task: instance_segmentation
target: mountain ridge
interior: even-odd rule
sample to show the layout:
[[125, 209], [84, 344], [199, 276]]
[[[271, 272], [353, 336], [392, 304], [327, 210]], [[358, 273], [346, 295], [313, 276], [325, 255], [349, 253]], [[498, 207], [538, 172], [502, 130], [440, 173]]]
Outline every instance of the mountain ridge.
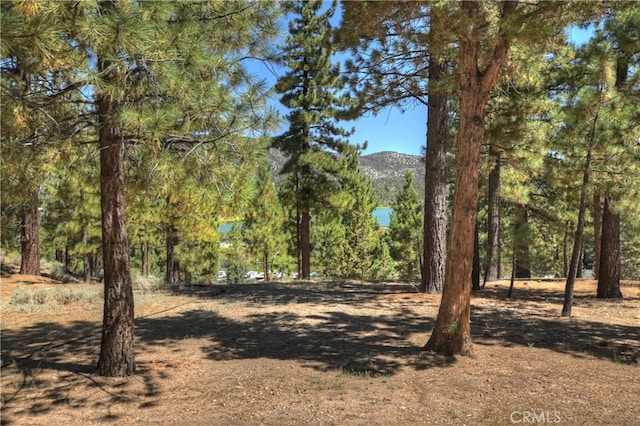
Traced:
[[[360, 166], [362, 174], [371, 180], [373, 189], [381, 205], [386, 206], [393, 204], [397, 196], [402, 191], [406, 169], [411, 170], [414, 174], [416, 188], [422, 199], [424, 193], [425, 177], [425, 166], [422, 156], [401, 153], [393, 151], [382, 151], [360, 156]], [[270, 167], [274, 175], [274, 179], [278, 181], [278, 175], [286, 160], [285, 154], [271, 147], [268, 157]]]

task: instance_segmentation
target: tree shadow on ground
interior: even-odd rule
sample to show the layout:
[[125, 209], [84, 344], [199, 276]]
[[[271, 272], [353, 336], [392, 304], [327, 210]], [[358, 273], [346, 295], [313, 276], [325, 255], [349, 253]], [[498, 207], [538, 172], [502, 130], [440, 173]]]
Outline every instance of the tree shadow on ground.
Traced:
[[[203, 302], [201, 309], [190, 309], [183, 303], [177, 313], [170, 308], [136, 320], [136, 352], [141, 353], [158, 349], [180, 352], [184, 350], [181, 341], [190, 338], [202, 339], [200, 349], [205, 360], [217, 361], [262, 358], [296, 361], [305, 367], [320, 371], [340, 371], [345, 373], [375, 377], [394, 375], [404, 368], [419, 370], [453, 365], [457, 359], [421, 352], [421, 346], [415, 344], [415, 333], [424, 334], [424, 343], [434, 324], [437, 307], [433, 298], [420, 298], [408, 284], [302, 283], [222, 286], [181, 290], [196, 302]], [[4, 329], [2, 333], [3, 409], [11, 404], [26, 386], [42, 391], [45, 397], [27, 401], [26, 416], [42, 415], [57, 405], [68, 407], [95, 407], [106, 411], [104, 421], [117, 420], [108, 410], [109, 404], [140, 404], [140, 395], [126, 386], [126, 380], [100, 378], [93, 375], [100, 345], [100, 325], [93, 322], [77, 321], [67, 326], [52, 321], [38, 323], [15, 330]], [[557, 291], [539, 291], [522, 286], [517, 288], [513, 299], [504, 300], [504, 289], [488, 288], [475, 295], [484, 299], [482, 304], [472, 305], [472, 329], [474, 342], [479, 345], [518, 345], [552, 350], [578, 357], [592, 356], [619, 362], [632, 362], [640, 350], [640, 327], [558, 317], [563, 296]], [[152, 407], [161, 398], [158, 381], [165, 379], [150, 362], [138, 362], [138, 375], [142, 377], [144, 402], [138, 408]], [[586, 307], [609, 303], [621, 309], [637, 309], [637, 298], [618, 301], [603, 301], [577, 293], [575, 305]], [[215, 311], [216, 306], [251, 307], [248, 315], [241, 317], [223, 315]], [[82, 388], [88, 391], [81, 396], [69, 399], [69, 389]], [[99, 404], [92, 400], [90, 390], [104, 394]], [[217, 305], [207, 305], [206, 300], [214, 298]], [[346, 312], [340, 308], [345, 305], [356, 308]], [[34, 374], [35, 370], [48, 370], [47, 374]]]
[[[557, 287], [548, 289], [530, 288], [524, 283], [514, 289], [513, 298], [506, 298], [506, 289], [497, 287], [487, 288], [473, 295], [495, 301], [495, 306], [472, 306], [472, 329], [475, 344], [512, 346], [517, 345], [548, 349], [578, 357], [592, 356], [622, 363], [631, 363], [640, 362], [640, 326], [614, 324], [609, 322], [587, 321], [576, 315], [570, 318], [560, 317], [564, 296]], [[574, 295], [574, 307], [587, 308], [611, 307], [618, 310], [629, 311], [630, 317], [638, 307], [638, 300], [634, 297], [619, 299], [597, 299], [594, 294], [579, 292]]]
[[289, 312], [275, 312], [255, 313], [240, 321], [205, 310], [190, 310], [177, 316], [154, 319], [143, 319], [138, 321], [138, 336], [145, 345], [178, 345], [180, 339], [187, 337], [202, 338], [210, 342], [201, 348], [207, 358], [216, 361], [255, 358], [266, 358], [280, 360], [297, 360], [301, 365], [321, 371], [341, 370], [350, 373], [361, 373], [371, 376], [387, 376], [395, 374], [410, 361], [423, 368], [449, 365], [455, 362], [453, 358], [436, 356], [415, 358], [420, 354], [420, 348], [408, 340], [409, 335], [422, 332], [433, 325], [432, 320], [420, 317], [408, 309], [401, 309], [392, 315], [355, 315], [329, 309], [323, 312], [305, 315]]
[[[178, 293], [203, 299], [214, 298], [221, 303], [242, 303], [252, 308], [305, 305], [319, 306], [323, 313], [305, 316], [292, 312], [255, 314], [246, 321], [234, 321], [209, 312], [195, 311], [184, 313], [185, 318], [164, 318], [169, 324], [147, 326], [143, 319], [137, 322], [142, 340], [146, 341], [143, 331], [155, 329], [175, 330], [188, 323], [186, 333], [203, 331], [212, 341], [208, 357], [214, 360], [263, 357], [296, 360], [321, 371], [336, 369], [349, 369], [348, 365], [358, 365], [372, 375], [393, 375], [406, 364], [420, 369], [448, 366], [455, 363], [455, 358], [422, 352], [421, 347], [409, 342], [408, 336], [415, 333], [425, 333], [433, 328], [434, 320], [418, 314], [411, 308], [429, 302], [415, 299], [418, 290], [412, 283], [363, 283], [343, 281], [323, 282], [300, 281], [287, 283], [277, 282], [237, 285], [192, 286], [173, 289]], [[356, 315], [339, 311], [339, 305], [379, 307], [388, 311], [391, 305], [394, 310], [393, 315]]]
[[[106, 408], [106, 413], [102, 420], [107, 421], [118, 420], [118, 416], [109, 414], [109, 405], [136, 400], [139, 396], [131, 393], [126, 387], [126, 379], [103, 378], [96, 375], [96, 362], [99, 356], [101, 328], [97, 323], [85, 321], [76, 321], [66, 326], [53, 322], [40, 322], [17, 330], [3, 329], [1, 360], [3, 375], [2, 403], [0, 407], [3, 413], [1, 424], [11, 424], [12, 420], [7, 413], [9, 407], [16, 405], [24, 407], [23, 414], [26, 418], [45, 415], [56, 407], [61, 406], [71, 409], [77, 409], [90, 407], [98, 409], [102, 407]], [[143, 377], [147, 396], [153, 396], [157, 386], [147, 366], [138, 363], [137, 374]], [[24, 391], [30, 396], [35, 391], [38, 397], [34, 398], [21, 396]], [[83, 389], [81, 396], [70, 390]], [[96, 391], [103, 394], [102, 398], [96, 398]]]
[[327, 282], [298, 281], [286, 283], [279, 282], [227, 285], [195, 286], [178, 286], [170, 288], [173, 293], [203, 299], [214, 298], [231, 303], [236, 302], [244, 302], [255, 306], [268, 305], [280, 305], [292, 303], [309, 303], [315, 305], [330, 305], [356, 303], [366, 304], [371, 303], [377, 303], [385, 296], [418, 293], [417, 288], [409, 283], [365, 283], [338, 281]]

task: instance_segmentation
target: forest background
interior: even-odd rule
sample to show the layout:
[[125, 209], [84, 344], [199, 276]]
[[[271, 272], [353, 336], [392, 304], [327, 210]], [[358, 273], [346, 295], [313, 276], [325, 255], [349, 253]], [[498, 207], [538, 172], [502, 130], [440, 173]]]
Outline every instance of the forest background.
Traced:
[[[142, 285], [154, 279], [169, 283], [210, 283], [221, 269], [236, 283], [251, 269], [261, 269], [267, 281], [273, 271], [284, 271], [308, 279], [312, 271], [327, 279], [389, 280], [402, 279], [426, 281], [427, 255], [436, 248], [428, 239], [430, 214], [410, 172], [394, 202], [390, 227], [383, 230], [371, 216], [381, 203], [360, 168], [359, 155], [367, 146], [352, 143], [353, 132], [339, 123], [394, 107], [401, 111], [421, 106], [433, 107], [436, 94], [444, 96], [441, 135], [445, 135], [443, 232], [451, 231], [453, 198], [459, 188], [461, 145], [452, 142], [463, 133], [465, 114], [457, 94], [461, 66], [465, 19], [474, 14], [499, 25], [489, 30], [486, 40], [500, 40], [506, 28], [515, 27], [501, 70], [491, 70], [491, 42], [478, 38], [476, 65], [496, 73], [483, 109], [477, 179], [478, 194], [474, 243], [474, 276], [492, 280], [500, 277], [579, 276], [586, 267], [599, 277], [601, 259], [612, 257], [605, 270], [618, 280], [640, 277], [637, 205], [640, 173], [639, 63], [640, 13], [634, 2], [531, 6], [491, 2], [457, 8], [452, 3], [372, 4], [306, 2], [302, 3], [44, 2], [2, 2], [2, 155], [2, 249], [5, 255], [20, 255], [22, 273], [39, 275], [43, 259], [60, 273], [81, 275], [86, 281], [105, 280], [108, 300], [134, 281]], [[250, 71], [257, 61], [286, 68], [273, 87]], [[278, 178], [268, 166], [269, 149], [278, 148], [287, 158]], [[569, 41], [570, 28], [594, 28], [593, 37], [580, 46]], [[450, 33], [435, 39], [436, 11], [440, 20], [450, 15]], [[269, 102], [277, 96], [288, 112], [283, 118]], [[223, 236], [219, 231], [220, 223], [243, 223]], [[528, 25], [553, 15], [559, 19], [552, 25]], [[429, 176], [432, 167], [427, 163], [426, 188], [442, 182]], [[347, 51], [351, 58], [342, 66], [332, 58]], [[330, 24], [339, 9], [343, 12], [340, 26]]]

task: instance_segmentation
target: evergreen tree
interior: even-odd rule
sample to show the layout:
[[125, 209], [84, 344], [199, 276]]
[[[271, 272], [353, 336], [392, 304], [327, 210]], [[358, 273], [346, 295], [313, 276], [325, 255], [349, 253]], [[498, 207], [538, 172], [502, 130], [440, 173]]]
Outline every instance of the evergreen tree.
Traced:
[[256, 188], [255, 193], [246, 209], [243, 232], [245, 241], [249, 249], [261, 261], [265, 281], [270, 281], [276, 257], [282, 254], [285, 235], [282, 231], [285, 220], [284, 213], [268, 167], [264, 165], [258, 169], [254, 184]]
[[390, 252], [393, 258], [397, 263], [397, 267], [400, 277], [408, 279], [415, 279], [422, 271], [422, 256], [423, 252], [422, 243], [423, 209], [415, 185], [413, 172], [408, 170], [405, 173], [405, 180], [402, 191], [398, 195], [394, 204], [388, 234], [390, 242]]
[[[568, 93], [564, 111], [566, 124], [563, 130], [567, 160], [583, 162], [583, 177], [574, 244], [565, 291], [565, 299], [562, 312], [562, 316], [571, 316], [574, 283], [584, 250], [584, 234], [587, 198], [591, 198], [589, 192], [592, 185], [599, 185], [599, 191], [605, 194], [605, 210], [603, 218], [600, 252], [600, 296], [619, 297], [620, 263], [619, 220], [615, 200], [620, 198], [620, 193], [616, 189], [616, 177], [623, 169], [628, 175], [638, 168], [625, 161], [633, 152], [634, 140], [627, 135], [636, 127], [633, 123], [638, 109], [632, 106], [624, 92], [625, 81], [629, 73], [625, 61], [626, 53], [617, 54], [616, 50], [625, 43], [607, 39], [605, 31], [597, 30], [594, 38], [578, 50], [577, 58], [572, 69], [573, 85]], [[636, 41], [635, 52], [640, 51], [640, 46]], [[602, 264], [602, 259], [611, 263], [606, 266]], [[624, 16], [624, 7], [618, 12]], [[612, 233], [611, 240], [607, 236], [608, 231]], [[602, 276], [604, 270], [609, 277]], [[605, 217], [609, 223], [604, 223]], [[604, 287], [610, 288], [605, 292]]]
[[314, 256], [312, 266], [319, 273], [327, 279], [345, 278], [348, 267], [345, 263], [347, 248], [346, 228], [343, 224], [341, 215], [337, 211], [326, 209], [319, 212], [312, 225], [313, 229], [313, 252]]
[[[61, 25], [60, 14], [65, 5], [55, 2], [5, 2], [1, 3], [2, 41], [0, 48], [0, 57], [3, 83], [1, 89], [2, 96], [1, 149], [3, 212], [5, 216], [13, 211], [19, 211], [20, 221], [22, 261], [20, 270], [22, 274], [40, 275], [40, 221], [41, 197], [46, 179], [55, 169], [55, 155], [57, 146], [70, 134], [74, 133], [74, 124], [85, 116], [70, 101], [72, 92], [79, 85], [72, 80], [73, 50], [60, 35]], [[6, 209], [9, 204], [15, 209]]]
[[345, 45], [351, 47], [354, 59], [346, 64], [351, 76], [351, 86], [360, 101], [359, 114], [370, 111], [376, 114], [386, 107], [396, 107], [403, 111], [408, 107], [427, 106], [427, 128], [424, 219], [423, 270], [419, 291], [434, 293], [443, 291], [446, 250], [447, 186], [448, 94], [452, 90], [449, 59], [453, 56], [452, 48], [455, 44], [450, 32], [437, 29], [447, 21], [447, 10], [451, 7], [448, 3], [387, 1], [383, 2], [344, 2], [344, 14], [340, 35]]
[[318, 0], [296, 2], [293, 8], [294, 17], [291, 21], [284, 51], [284, 58], [289, 69], [276, 83], [276, 91], [283, 94], [280, 102], [292, 111], [287, 116], [289, 130], [274, 139], [273, 146], [281, 150], [288, 158], [282, 171], [290, 181], [289, 186], [295, 194], [294, 208], [297, 226], [297, 244], [300, 279], [310, 278], [311, 256], [311, 229], [312, 215], [327, 206], [331, 193], [340, 188], [336, 176], [341, 166], [340, 156], [350, 147], [344, 138], [353, 133], [336, 126], [336, 120], [342, 117], [344, 111], [349, 105], [349, 100], [341, 95], [342, 83], [338, 66], [332, 64], [332, 30], [329, 20], [336, 11], [336, 1], [322, 13], [323, 2]]
[[[51, 2], [44, 3], [16, 2], [2, 8], [13, 10], [28, 8], [48, 13], [31, 13], [37, 20], [29, 25], [3, 22], [3, 47], [6, 28], [17, 42], [39, 25], [63, 45], [51, 47], [40, 44], [32, 49], [51, 63], [46, 66], [71, 81], [44, 103], [64, 98], [69, 106], [75, 104], [64, 97], [70, 92], [94, 105], [86, 110], [93, 120], [86, 120], [88, 114], [69, 114], [54, 123], [67, 129], [66, 135], [77, 135], [87, 125], [96, 125], [100, 157], [100, 172], [105, 285], [105, 304], [99, 374], [113, 376], [133, 374], [135, 367], [133, 349], [133, 301], [125, 210], [125, 159], [133, 147], [144, 144], [151, 149], [162, 149], [168, 146], [223, 146], [234, 135], [246, 135], [264, 130], [265, 116], [256, 115], [263, 99], [263, 88], [254, 84], [244, 70], [243, 58], [259, 54], [274, 32], [274, 13], [278, 5], [269, 3], [241, 2], [208, 2], [201, 3], [101, 1], [73, 3]], [[38, 105], [30, 104], [29, 111], [37, 109]], [[12, 51], [1, 56], [15, 57]], [[10, 96], [19, 97], [20, 89]]]
[[102, 272], [98, 264], [99, 253], [101, 248], [100, 203], [97, 169], [97, 152], [94, 144], [84, 144], [71, 149], [62, 149], [54, 164], [65, 165], [59, 167], [55, 174], [48, 179], [45, 184], [43, 211], [43, 229], [45, 237], [43, 248], [48, 249], [50, 254], [59, 251], [66, 251], [65, 268], [72, 272], [77, 272], [75, 265], [68, 262], [72, 256], [79, 256], [82, 260], [82, 271], [85, 282], [91, 282], [92, 276], [101, 276]]
[[[598, 260], [598, 283], [597, 296], [603, 298], [621, 298], [620, 282], [622, 271], [622, 251], [620, 234], [622, 216], [633, 217], [630, 200], [637, 197], [638, 185], [628, 183], [638, 180], [639, 171], [637, 157], [634, 153], [639, 145], [633, 141], [640, 141], [640, 132], [637, 125], [639, 117], [637, 105], [637, 89], [632, 81], [637, 82], [640, 75], [638, 71], [640, 47], [640, 12], [637, 7], [630, 9], [621, 9], [607, 17], [604, 27], [607, 45], [611, 60], [615, 62], [615, 81], [611, 89], [611, 98], [608, 103], [604, 122], [609, 124], [607, 149], [604, 155], [602, 171], [602, 183], [598, 186], [605, 195], [602, 219], [600, 251], [595, 253]], [[620, 179], [621, 174], [625, 176], [624, 181]]]
[[[456, 142], [456, 171], [451, 229], [445, 274], [445, 282], [441, 304], [433, 333], [425, 346], [426, 349], [441, 353], [473, 355], [470, 331], [470, 299], [478, 198], [480, 154], [484, 136], [485, 110], [492, 90], [507, 59], [511, 44], [516, 40], [540, 38], [540, 33], [549, 34], [563, 27], [559, 23], [569, 18], [565, 15], [558, 13], [565, 5], [551, 3], [530, 5], [513, 2], [462, 2], [447, 24], [458, 22], [452, 29], [459, 42], [458, 65], [459, 130]], [[531, 16], [536, 16], [535, 23], [531, 21]]]
[[341, 219], [344, 230], [345, 243], [343, 252], [341, 274], [345, 278], [357, 279], [386, 278], [382, 269], [376, 262], [382, 260], [381, 256], [382, 252], [381, 246], [383, 242], [381, 238], [380, 226], [372, 215], [378, 204], [372, 190], [372, 185], [369, 179], [362, 175], [359, 165], [358, 150], [353, 150], [347, 154], [346, 160], [347, 164], [342, 180], [343, 190], [347, 195], [350, 201], [349, 205], [341, 210]]

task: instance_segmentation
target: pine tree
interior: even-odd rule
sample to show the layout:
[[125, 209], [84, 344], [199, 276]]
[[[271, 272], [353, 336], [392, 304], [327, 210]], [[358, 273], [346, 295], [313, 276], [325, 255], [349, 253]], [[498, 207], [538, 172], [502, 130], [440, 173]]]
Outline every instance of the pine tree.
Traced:
[[[91, 282], [93, 276], [100, 276], [103, 272], [97, 269], [98, 254], [101, 248], [100, 203], [98, 177], [95, 172], [98, 168], [96, 148], [94, 144], [83, 144], [71, 149], [61, 149], [54, 163], [61, 165], [45, 184], [43, 211], [43, 229], [45, 237], [43, 248], [51, 253], [65, 248], [69, 256], [79, 256], [82, 260], [82, 270], [85, 282]], [[72, 264], [64, 265], [71, 272], [77, 272]]]
[[[626, 135], [633, 125], [630, 126], [628, 105], [621, 90], [627, 77], [626, 66], [620, 64], [620, 57], [617, 57], [611, 41], [607, 40], [603, 31], [599, 30], [591, 41], [577, 51], [577, 55], [581, 60], [575, 62], [575, 85], [569, 96], [565, 110], [566, 114], [567, 151], [568, 157], [584, 155], [583, 177], [573, 251], [565, 291], [565, 298], [562, 312], [562, 316], [571, 316], [574, 283], [584, 248], [584, 233], [587, 197], [592, 184], [597, 182], [605, 193], [605, 206], [607, 210], [603, 213], [602, 242], [600, 249], [600, 281], [603, 285], [599, 290], [600, 297], [607, 293], [611, 297], [620, 297], [619, 284], [620, 259], [619, 224], [620, 219], [613, 204], [615, 204], [609, 184], [621, 170], [626, 168], [629, 173], [633, 168], [626, 167], [625, 154], [629, 152], [633, 142], [628, 140]], [[606, 266], [602, 265], [602, 260], [612, 263]], [[611, 239], [606, 236], [609, 231], [613, 233]], [[607, 177], [598, 179], [597, 173]], [[636, 42], [636, 52], [640, 47]], [[602, 276], [603, 270], [608, 277]], [[605, 216], [608, 222], [604, 223]], [[610, 290], [604, 291], [607, 286]]]
[[[640, 140], [640, 132], [635, 124], [638, 120], [637, 97], [634, 99], [631, 81], [637, 81], [640, 49], [640, 12], [637, 8], [621, 9], [606, 19], [604, 29], [612, 61], [615, 60], [615, 79], [605, 121], [612, 127], [608, 131], [609, 146], [604, 156], [603, 178], [604, 184], [600, 185], [605, 197], [602, 219], [600, 251], [595, 253], [599, 263], [597, 297], [604, 298], [621, 298], [620, 282], [622, 271], [622, 251], [620, 233], [622, 216], [632, 217], [634, 213], [629, 210], [629, 198], [637, 194], [637, 185], [630, 186], [625, 182], [638, 181], [630, 177], [639, 173], [637, 160], [633, 155], [638, 146], [633, 140]], [[626, 177], [622, 183], [619, 177], [622, 172]]]
[[348, 205], [340, 210], [341, 221], [344, 229], [344, 248], [343, 252], [341, 274], [342, 278], [359, 279], [384, 278], [382, 269], [376, 263], [376, 257], [381, 255], [381, 246], [382, 242], [379, 224], [372, 215], [374, 210], [378, 207], [378, 203], [373, 193], [371, 181], [362, 174], [359, 166], [358, 149], [347, 153], [345, 170], [341, 179], [343, 190], [347, 195], [350, 201]]
[[0, 59], [2, 63], [2, 116], [1, 147], [3, 214], [11, 211], [3, 207], [8, 204], [18, 207], [20, 219], [22, 261], [20, 271], [25, 274], [40, 275], [40, 223], [41, 196], [47, 176], [55, 170], [55, 151], [67, 135], [74, 132], [74, 124], [82, 115], [73, 105], [69, 104], [70, 92], [78, 87], [71, 79], [70, 69], [73, 63], [73, 51], [60, 35], [61, 26], [60, 13], [64, 5], [56, 2], [3, 2], [1, 6], [2, 26], [2, 43], [0, 47]]
[[289, 130], [274, 139], [273, 146], [281, 150], [288, 158], [282, 172], [290, 177], [290, 186], [295, 193], [295, 215], [297, 219], [298, 235], [297, 242], [300, 279], [310, 278], [311, 256], [311, 223], [313, 213], [325, 207], [331, 194], [340, 187], [335, 177], [341, 166], [340, 155], [344, 154], [349, 145], [345, 138], [352, 133], [337, 126], [336, 122], [343, 114], [344, 109], [349, 106], [349, 100], [341, 95], [342, 83], [338, 66], [332, 64], [332, 30], [329, 20], [335, 12], [337, 3], [333, 3], [322, 13], [323, 2], [318, 0], [296, 2], [293, 8], [294, 17], [291, 21], [284, 51], [284, 58], [289, 69], [276, 83], [276, 91], [283, 94], [280, 102], [292, 111], [287, 116]]
[[85, 55], [84, 67], [77, 75], [88, 75], [92, 86], [87, 87], [96, 105], [98, 136], [100, 151], [101, 191], [105, 280], [105, 304], [101, 350], [98, 364], [100, 374], [111, 376], [129, 375], [135, 371], [133, 347], [133, 300], [125, 209], [126, 204], [125, 159], [131, 148], [140, 145], [148, 146], [150, 150], [166, 150], [170, 147], [187, 154], [195, 147], [220, 147], [234, 135], [247, 135], [264, 129], [265, 117], [256, 114], [264, 93], [244, 71], [242, 58], [256, 54], [268, 41], [274, 30], [274, 5], [265, 3], [223, 2], [186, 3], [166, 2], [120, 2], [105, 1], [97, 3], [66, 3], [68, 40], [73, 40], [73, 47]]
[[415, 2], [411, 3], [386, 1], [388, 2], [345, 2], [340, 36], [345, 45], [350, 47], [354, 59], [347, 63], [352, 89], [360, 100], [358, 114], [369, 112], [377, 114], [386, 108], [393, 107], [404, 111], [407, 107], [427, 106], [427, 131], [425, 184], [423, 264], [422, 279], [419, 290], [423, 292], [437, 293], [442, 291], [446, 253], [447, 190], [447, 158], [449, 93], [452, 89], [449, 58], [453, 56], [452, 48], [454, 39], [450, 32], [438, 29], [446, 20], [451, 4], [431, 2]]
[[[568, 17], [559, 13], [564, 5], [546, 3], [533, 6], [514, 2], [462, 2], [454, 20], [446, 22], [458, 22], [452, 29], [459, 41], [458, 70], [459, 131], [456, 142], [456, 171], [451, 229], [447, 257], [443, 295], [434, 331], [424, 348], [440, 353], [473, 355], [470, 331], [470, 305], [471, 281], [477, 213], [480, 154], [484, 137], [485, 111], [492, 90], [507, 59], [511, 43], [519, 39], [541, 38], [539, 34], [557, 32], [559, 23]], [[536, 16], [535, 25], [530, 16]]]
[[392, 205], [393, 210], [388, 233], [388, 237], [390, 241], [390, 253], [397, 263], [397, 267], [400, 277], [408, 279], [414, 279], [422, 273], [423, 253], [422, 243], [423, 209], [415, 185], [413, 172], [408, 170], [405, 173], [405, 180], [402, 191], [397, 195], [396, 202]]
[[246, 208], [243, 231], [244, 239], [249, 249], [261, 261], [265, 281], [270, 281], [275, 259], [283, 250], [285, 236], [282, 230], [285, 220], [284, 214], [277, 192], [267, 165], [265, 163], [258, 169], [254, 185], [257, 190]]

